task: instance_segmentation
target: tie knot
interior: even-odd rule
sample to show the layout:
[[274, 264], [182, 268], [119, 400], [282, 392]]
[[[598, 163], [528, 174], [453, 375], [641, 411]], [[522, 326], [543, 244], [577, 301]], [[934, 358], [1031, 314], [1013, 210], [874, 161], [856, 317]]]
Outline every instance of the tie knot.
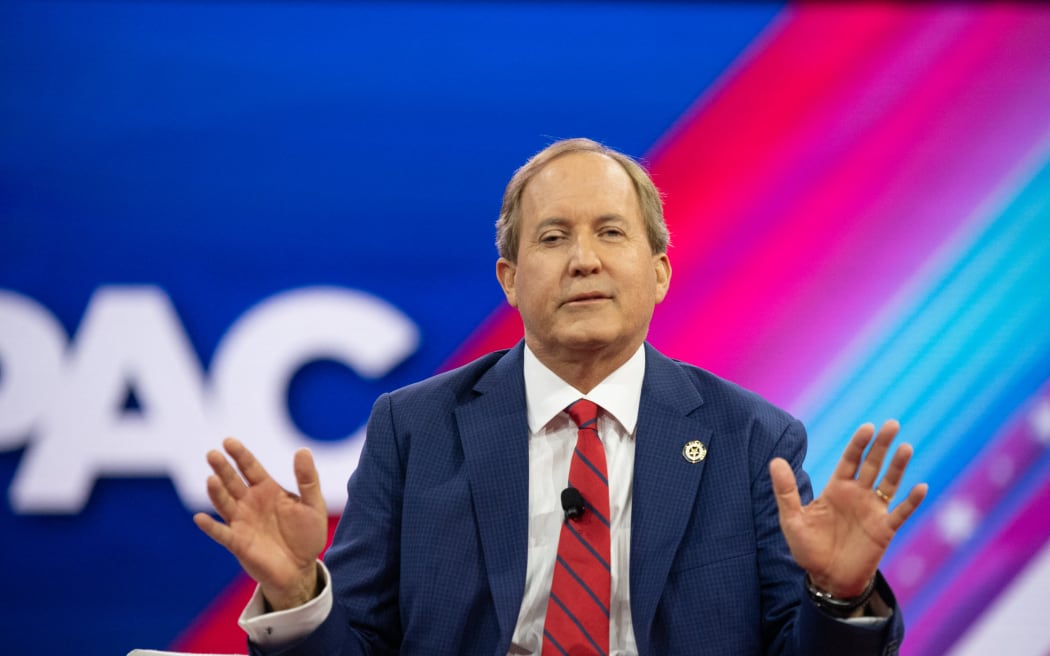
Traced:
[[584, 428], [592, 426], [597, 421], [598, 406], [593, 402], [582, 398], [568, 406], [567, 411], [578, 428]]

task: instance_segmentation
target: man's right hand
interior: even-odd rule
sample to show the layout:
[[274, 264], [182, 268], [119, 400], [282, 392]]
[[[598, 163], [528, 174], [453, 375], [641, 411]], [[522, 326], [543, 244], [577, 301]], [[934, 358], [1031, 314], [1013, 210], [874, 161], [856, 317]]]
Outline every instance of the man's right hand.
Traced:
[[304, 604], [317, 595], [319, 580], [316, 560], [326, 544], [328, 518], [316, 468], [309, 450], [301, 449], [294, 455], [294, 469], [299, 491], [297, 495], [283, 489], [267, 472], [248, 449], [236, 439], [228, 438], [222, 444], [240, 472], [240, 476], [221, 452], [212, 449], [206, 458], [214, 473], [207, 481], [208, 494], [223, 523], [204, 513], [197, 513], [193, 520], [201, 530], [233, 554], [246, 572], [258, 583], [265, 598], [273, 610], [283, 610]]

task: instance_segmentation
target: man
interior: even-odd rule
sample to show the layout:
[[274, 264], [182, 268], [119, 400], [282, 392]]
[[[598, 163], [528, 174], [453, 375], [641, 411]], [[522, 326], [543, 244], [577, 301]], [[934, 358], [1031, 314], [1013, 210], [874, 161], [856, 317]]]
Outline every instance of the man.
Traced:
[[[877, 487], [876, 481], [897, 428], [896, 422], [858, 428], [825, 492], [815, 501], [802, 470], [806, 435], [799, 422], [759, 398], [700, 369], [669, 360], [644, 342], [653, 311], [668, 291], [671, 274], [660, 196], [643, 170], [627, 157], [587, 139], [555, 142], [519, 169], [507, 187], [498, 227], [497, 279], [525, 325], [524, 343], [379, 398], [374, 407], [361, 460], [348, 485], [349, 499], [324, 567], [316, 561], [325, 541], [326, 511], [309, 451], [294, 456], [299, 496], [281, 490], [239, 441], [224, 442], [244, 480], [218, 451], [209, 452], [209, 494], [224, 524], [202, 513], [194, 518], [200, 528], [234, 554], [260, 587], [241, 620], [256, 653], [305, 654], [410, 653], [458, 654], [597, 653], [630, 654], [894, 654], [904, 632], [899, 610], [876, 568], [891, 539], [925, 496], [925, 485], [916, 486], [894, 510], [889, 510], [912, 449], [900, 446]], [[557, 499], [567, 486], [586, 493]]]

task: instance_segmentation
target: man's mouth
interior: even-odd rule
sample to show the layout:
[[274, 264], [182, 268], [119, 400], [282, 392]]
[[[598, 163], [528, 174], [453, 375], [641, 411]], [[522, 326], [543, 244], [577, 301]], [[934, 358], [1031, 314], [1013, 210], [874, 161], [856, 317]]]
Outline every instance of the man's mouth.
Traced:
[[584, 304], [606, 300], [610, 299], [609, 295], [598, 292], [591, 293], [584, 293], [571, 296], [561, 303], [565, 305]]

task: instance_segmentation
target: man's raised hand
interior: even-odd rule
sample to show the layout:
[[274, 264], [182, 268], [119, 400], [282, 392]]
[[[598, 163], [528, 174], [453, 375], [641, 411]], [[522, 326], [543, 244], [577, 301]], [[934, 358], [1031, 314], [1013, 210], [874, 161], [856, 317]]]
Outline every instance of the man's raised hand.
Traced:
[[204, 513], [197, 513], [193, 520], [201, 530], [233, 554], [247, 574], [258, 582], [267, 601], [275, 611], [301, 605], [316, 596], [319, 581], [316, 562], [326, 543], [328, 518], [316, 468], [310, 450], [300, 449], [294, 455], [294, 469], [299, 495], [286, 491], [274, 480], [246, 447], [235, 438], [227, 438], [222, 445], [237, 467], [238, 473], [220, 451], [208, 451], [207, 460], [214, 473], [207, 481], [208, 494], [223, 523]]
[[[889, 503], [897, 492], [904, 472], [913, 452], [910, 444], [901, 445], [895, 452], [884, 476], [877, 486], [876, 481], [892, 442], [899, 430], [899, 423], [891, 420], [884, 423], [876, 436], [873, 424], [864, 424], [854, 434], [820, 497], [805, 506], [801, 505], [797, 484], [790, 465], [779, 457], [770, 462], [770, 473], [778, 507], [781, 527], [793, 556], [818, 587], [838, 597], [851, 597], [860, 594], [874, 575], [886, 550], [897, 531], [920, 504], [927, 492], [926, 484], [917, 484], [891, 512]], [[865, 452], [874, 435], [875, 439], [870, 449]]]

